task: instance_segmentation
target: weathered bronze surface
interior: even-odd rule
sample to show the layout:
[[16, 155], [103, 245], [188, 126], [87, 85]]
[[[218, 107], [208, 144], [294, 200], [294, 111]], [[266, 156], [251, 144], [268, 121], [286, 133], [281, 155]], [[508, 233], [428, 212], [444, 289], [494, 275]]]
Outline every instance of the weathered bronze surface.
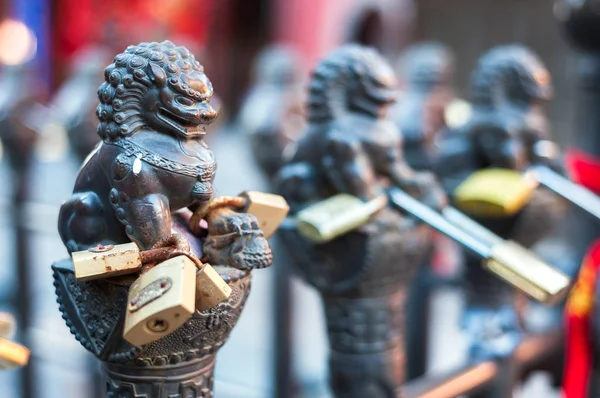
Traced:
[[206, 228], [201, 228], [198, 237], [189, 228], [190, 212], [200, 209], [213, 195], [212, 184], [216, 168], [214, 156], [203, 140], [207, 126], [218, 116], [209, 103], [213, 93], [212, 86], [201, 66], [187, 49], [166, 41], [161, 43], [144, 43], [126, 48], [105, 70], [105, 81], [97, 92], [100, 100], [97, 110], [99, 120], [98, 133], [103, 141], [84, 163], [76, 181], [73, 195], [61, 208], [58, 225], [60, 234], [69, 252], [96, 246], [134, 242], [146, 250], [175, 231], [186, 239], [194, 255], [209, 262], [233, 290], [229, 299], [209, 310], [196, 312], [190, 319], [172, 333], [154, 342], [141, 346], [132, 346], [122, 338], [128, 288], [132, 278], [114, 278], [82, 282], [76, 282], [71, 259], [53, 264], [55, 288], [63, 317], [78, 341], [102, 361], [107, 383], [107, 397], [185, 398], [212, 397], [213, 371], [217, 350], [225, 343], [242, 310], [250, 290], [250, 270], [271, 265], [270, 249], [253, 215], [232, 211], [213, 212]]
[[[371, 218], [366, 225], [326, 243], [319, 244], [306, 239], [298, 232], [294, 217], [290, 217], [279, 231], [279, 236], [304, 278], [320, 292], [324, 302], [330, 346], [330, 381], [335, 397], [398, 397], [404, 377], [404, 307], [406, 290], [426, 248], [429, 230], [412, 219], [386, 207]], [[385, 120], [385, 114], [396, 97], [396, 83], [392, 69], [376, 51], [365, 47], [349, 45], [335, 50], [318, 65], [311, 78], [309, 100], [308, 127], [298, 142], [296, 150], [276, 177], [276, 185], [291, 205], [292, 216], [312, 204], [340, 193], [350, 194], [365, 200], [370, 200], [381, 194], [390, 183], [401, 187], [431, 206], [439, 209], [444, 205], [445, 197], [430, 175], [413, 172], [404, 161], [399, 133], [393, 122]]]
[[[559, 159], [540, 152], [540, 144], [549, 139], [549, 129], [543, 106], [553, 96], [549, 73], [538, 58], [528, 49], [518, 44], [494, 48], [482, 56], [472, 78], [472, 95], [473, 113], [469, 122], [458, 131], [454, 131], [443, 140], [436, 170], [449, 193], [453, 192], [460, 183], [477, 170], [489, 168], [502, 168], [523, 171], [533, 164], [545, 164], [557, 170], [561, 169]], [[480, 259], [466, 253], [465, 279], [467, 283], [467, 307], [464, 317], [465, 327], [470, 337], [469, 358], [475, 361], [510, 355], [521, 339], [523, 327], [519, 314], [515, 308], [517, 297], [513, 289], [483, 270], [479, 265]], [[563, 215], [564, 209], [559, 198], [549, 191], [539, 188], [533, 194], [526, 205], [515, 214], [502, 217], [473, 217], [479, 222], [503, 238], [513, 240], [526, 247], [530, 247], [551, 234]]]

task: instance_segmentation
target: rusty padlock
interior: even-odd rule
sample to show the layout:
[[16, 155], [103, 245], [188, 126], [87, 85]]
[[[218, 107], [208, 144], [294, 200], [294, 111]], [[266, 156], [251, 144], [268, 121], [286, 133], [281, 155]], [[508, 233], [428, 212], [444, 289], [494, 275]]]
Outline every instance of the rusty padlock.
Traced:
[[282, 196], [273, 194], [255, 191], [245, 191], [236, 197], [224, 196], [215, 198], [210, 201], [201, 208], [195, 211], [189, 222], [190, 229], [196, 236], [201, 234], [200, 222], [207, 217], [210, 212], [221, 207], [228, 207], [240, 212], [251, 214], [256, 217], [258, 224], [264, 235], [267, 239], [271, 237], [279, 227], [286, 217], [289, 211], [289, 206], [286, 200]]
[[[123, 335], [126, 340], [135, 345], [142, 345], [150, 343], [172, 332], [186, 322], [194, 313], [196, 309], [201, 311], [212, 308], [229, 297], [232, 289], [209, 264], [202, 262], [189, 252], [189, 247], [185, 241], [176, 234], [159, 241], [151, 250], [140, 252], [141, 262], [145, 264], [141, 275], [130, 287]], [[152, 263], [160, 263], [151, 267]]]
[[87, 281], [96, 279], [113, 277], [141, 271], [142, 265], [142, 261], [139, 247], [134, 243], [128, 243], [117, 245], [98, 245], [87, 250], [72, 253], [72, 258], [77, 281]]
[[143, 273], [131, 286], [129, 290], [123, 337], [132, 344], [137, 346], [147, 344], [160, 338], [172, 332], [188, 320], [195, 312], [196, 266], [188, 257], [181, 255], [163, 262]]
[[289, 211], [289, 206], [287, 202], [282, 196], [273, 194], [255, 191], [245, 191], [238, 195], [246, 200], [246, 205], [243, 211], [253, 215], [257, 218], [259, 226], [263, 232], [264, 236], [268, 239], [274, 234], [286, 217]]
[[88, 250], [73, 253], [73, 260], [77, 281], [86, 281], [142, 272], [130, 288], [123, 335], [126, 340], [135, 345], [147, 344], [174, 331], [191, 317], [196, 309], [203, 311], [214, 307], [230, 297], [231, 289], [215, 270], [207, 263], [201, 263], [190, 251], [189, 245], [185, 239], [175, 233], [160, 240], [149, 250], [141, 251], [135, 243], [116, 245], [99, 245]]

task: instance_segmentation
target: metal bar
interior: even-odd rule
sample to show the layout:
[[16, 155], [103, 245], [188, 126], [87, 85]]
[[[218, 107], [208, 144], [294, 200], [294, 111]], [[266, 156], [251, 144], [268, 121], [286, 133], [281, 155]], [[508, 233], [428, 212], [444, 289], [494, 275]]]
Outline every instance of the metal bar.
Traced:
[[391, 204], [396, 207], [413, 215], [440, 232], [448, 236], [459, 243], [483, 258], [489, 258], [491, 255], [491, 247], [483, 242], [472, 236], [446, 219], [439, 213], [416, 200], [398, 188], [393, 187], [388, 190], [388, 194]]
[[491, 246], [501, 243], [503, 239], [478, 223], [463, 213], [452, 207], [447, 207], [442, 210], [442, 215], [453, 224], [467, 232], [471, 235]]
[[542, 185], [548, 188], [598, 219], [600, 219], [600, 197], [599, 197], [584, 187], [576, 184], [545, 166], [532, 166], [525, 174], [530, 176]]

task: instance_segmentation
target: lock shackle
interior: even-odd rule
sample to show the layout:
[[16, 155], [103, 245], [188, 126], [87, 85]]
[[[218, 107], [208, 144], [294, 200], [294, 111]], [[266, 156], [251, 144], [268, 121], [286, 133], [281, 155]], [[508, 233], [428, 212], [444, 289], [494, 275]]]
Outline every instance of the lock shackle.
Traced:
[[167, 259], [167, 260], [172, 258], [175, 257], [183, 255], [187, 257], [195, 264], [198, 269], [198, 273], [204, 271], [206, 264], [201, 262], [194, 254], [188, 251], [173, 250], [169, 255]]
[[240, 210], [246, 208], [248, 205], [248, 199], [241, 197], [223, 196], [211, 199], [203, 205], [199, 206], [194, 212], [189, 221], [189, 228], [192, 233], [197, 236], [201, 235], [200, 223], [202, 219], [210, 218], [211, 214], [215, 211], [221, 208], [226, 207], [232, 208]]
[[189, 251], [190, 249], [189, 243], [187, 241], [184, 237], [176, 233], [172, 233], [172, 234], [160, 239], [152, 247], [152, 249], [158, 248], [162, 248], [171, 246], [175, 246], [176, 250]]
[[163, 262], [169, 258], [170, 253], [174, 250], [185, 252], [189, 252], [190, 248], [189, 244], [185, 238], [178, 234], [172, 234], [163, 238], [162, 238], [153, 245], [151, 249], [139, 252], [142, 264], [155, 263]]

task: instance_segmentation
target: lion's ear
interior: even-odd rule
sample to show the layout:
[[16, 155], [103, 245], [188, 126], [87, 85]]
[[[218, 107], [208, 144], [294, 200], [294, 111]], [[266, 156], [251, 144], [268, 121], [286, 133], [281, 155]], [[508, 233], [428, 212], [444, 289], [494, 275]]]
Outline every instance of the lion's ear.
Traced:
[[154, 63], [149, 63], [150, 67], [153, 77], [154, 81], [160, 86], [164, 86], [166, 82], [166, 75], [163, 69], [158, 65]]

